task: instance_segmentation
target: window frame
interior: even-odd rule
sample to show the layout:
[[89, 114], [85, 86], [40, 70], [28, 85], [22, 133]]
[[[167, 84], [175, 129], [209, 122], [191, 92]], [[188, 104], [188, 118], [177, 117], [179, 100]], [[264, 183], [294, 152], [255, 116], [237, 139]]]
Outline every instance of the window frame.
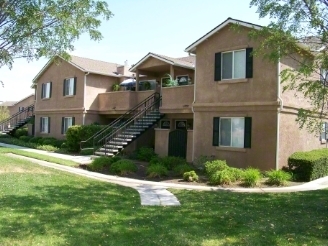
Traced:
[[[236, 148], [246, 148], [244, 147], [245, 137], [245, 117], [220, 117], [220, 121], [219, 134], [219, 147]], [[232, 146], [232, 133], [233, 135], [232, 126], [232, 120], [234, 119], [243, 119], [244, 124], [243, 135], [243, 146], [241, 147], [236, 146]], [[223, 119], [229, 119], [231, 120], [230, 127], [230, 146], [226, 145], [222, 145], [221, 142], [221, 138], [222, 134], [221, 129], [222, 124], [221, 121]]]
[[43, 99], [47, 99], [51, 98], [51, 82], [45, 82], [47, 83], [43, 83], [41, 89], [41, 98]]
[[[76, 77], [70, 77], [65, 79], [64, 78], [64, 82], [63, 86], [64, 86], [63, 91], [63, 93], [64, 91], [63, 96], [68, 97], [73, 96], [77, 93], [75, 93], [76, 87], [75, 89], [76, 85]], [[70, 94], [70, 89], [72, 90]]]
[[[65, 136], [66, 134], [66, 133], [69, 127], [73, 126], [74, 124], [74, 119], [73, 121], [74, 117], [63, 117], [63, 127], [62, 132]], [[67, 127], [66, 126], [66, 119], [71, 119], [71, 125]]]
[[[50, 126], [49, 121], [50, 123], [50, 117], [40, 117], [40, 133], [46, 134], [50, 133]], [[45, 128], [46, 130], [46, 131], [44, 130]], [[44, 121], [45, 120], [47, 121]]]
[[[229, 51], [221, 52], [221, 81], [229, 80], [240, 79], [246, 79], [247, 75], [247, 64], [246, 66], [247, 60], [247, 55], [246, 48], [242, 49], [234, 50]], [[244, 77], [236, 78], [234, 76], [235, 71], [234, 64], [235, 56], [235, 52], [239, 52], [237, 51], [244, 51], [245, 58], [245, 62], [244, 66], [245, 68], [245, 72]], [[228, 53], [232, 53], [232, 78], [223, 78], [223, 54], [227, 54]]]

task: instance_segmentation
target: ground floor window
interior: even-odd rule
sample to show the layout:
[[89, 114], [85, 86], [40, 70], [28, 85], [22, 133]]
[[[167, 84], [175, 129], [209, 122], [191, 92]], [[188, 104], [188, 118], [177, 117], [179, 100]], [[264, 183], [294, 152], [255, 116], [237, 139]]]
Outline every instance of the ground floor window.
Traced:
[[213, 146], [229, 147], [242, 148], [250, 148], [251, 144], [251, 117], [215, 117], [213, 124]]
[[50, 131], [50, 117], [40, 117], [40, 132], [43, 133], [49, 133]]
[[67, 131], [69, 127], [73, 126], [75, 123], [75, 118], [73, 117], [63, 117], [62, 120], [62, 134], [66, 134]]

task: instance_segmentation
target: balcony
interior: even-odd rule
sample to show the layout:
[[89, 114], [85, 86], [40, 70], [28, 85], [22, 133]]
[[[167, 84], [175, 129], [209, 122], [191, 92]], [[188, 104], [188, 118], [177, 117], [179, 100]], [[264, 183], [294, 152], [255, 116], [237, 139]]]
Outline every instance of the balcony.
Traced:
[[101, 93], [98, 95], [99, 105], [99, 113], [102, 114], [122, 114], [129, 110], [141, 102], [154, 93], [153, 89], [147, 91], [120, 91]]
[[185, 85], [185, 86], [163, 87], [162, 88], [162, 105], [160, 108], [161, 113], [192, 113], [192, 105], [194, 98], [194, 85]]

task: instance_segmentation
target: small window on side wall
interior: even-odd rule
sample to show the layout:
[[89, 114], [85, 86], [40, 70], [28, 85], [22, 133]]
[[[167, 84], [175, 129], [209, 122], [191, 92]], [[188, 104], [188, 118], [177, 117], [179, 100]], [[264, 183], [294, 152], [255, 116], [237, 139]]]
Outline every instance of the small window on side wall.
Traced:
[[76, 77], [72, 78], [64, 79], [63, 86], [63, 96], [71, 96], [76, 95], [76, 84], [77, 78]]
[[52, 82], [46, 82], [48, 83], [43, 83], [41, 89], [41, 99], [44, 99], [51, 98], [52, 86]]

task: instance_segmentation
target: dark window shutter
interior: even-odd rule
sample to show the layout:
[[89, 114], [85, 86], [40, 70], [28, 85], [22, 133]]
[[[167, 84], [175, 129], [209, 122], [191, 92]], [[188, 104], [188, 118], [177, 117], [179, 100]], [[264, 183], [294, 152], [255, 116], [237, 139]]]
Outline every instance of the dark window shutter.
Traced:
[[220, 125], [220, 118], [218, 117], [214, 117], [213, 120], [213, 146], [219, 146], [219, 141]]
[[51, 98], [52, 94], [52, 82], [49, 82], [50, 89], [49, 92], [50, 90], [49, 94], [49, 98]]
[[64, 122], [65, 118], [63, 116], [62, 118], [62, 124], [61, 129], [61, 133], [64, 134]]
[[221, 52], [217, 53], [215, 55], [215, 63], [214, 80], [217, 81], [221, 81]]
[[244, 148], [251, 148], [251, 144], [252, 122], [252, 118], [250, 117], [245, 117], [245, 123], [244, 140]]
[[74, 90], [73, 94], [76, 95], [76, 91], [77, 81], [77, 77], [74, 77]]
[[41, 99], [45, 98], [44, 97], [44, 85], [42, 82], [41, 91]]
[[63, 96], [67, 95], [66, 94], [65, 92], [66, 86], [66, 79], [64, 79], [63, 84]]
[[246, 48], [246, 78], [253, 78], [253, 55], [251, 54], [253, 50], [253, 48]]
[[72, 126], [75, 125], [75, 117], [72, 117]]
[[50, 122], [51, 118], [49, 116], [48, 118], [48, 133], [50, 133]]
[[42, 117], [40, 117], [40, 132], [42, 132]]

